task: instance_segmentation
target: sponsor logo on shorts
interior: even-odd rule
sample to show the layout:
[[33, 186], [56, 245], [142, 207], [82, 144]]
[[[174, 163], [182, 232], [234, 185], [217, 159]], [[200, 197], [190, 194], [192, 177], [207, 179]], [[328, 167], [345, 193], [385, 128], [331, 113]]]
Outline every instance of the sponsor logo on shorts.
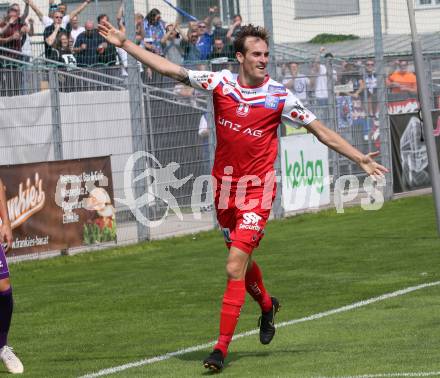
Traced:
[[243, 213], [243, 220], [241, 224], [239, 225], [239, 229], [243, 229], [259, 231], [260, 229], [260, 225], [259, 227], [258, 223], [262, 218], [262, 217], [253, 212]]

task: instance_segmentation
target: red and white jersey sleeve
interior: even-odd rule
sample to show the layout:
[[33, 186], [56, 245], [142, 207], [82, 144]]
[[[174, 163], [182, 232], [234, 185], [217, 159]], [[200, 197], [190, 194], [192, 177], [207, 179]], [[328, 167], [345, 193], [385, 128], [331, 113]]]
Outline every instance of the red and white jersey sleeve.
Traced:
[[283, 122], [288, 125], [298, 128], [304, 126], [306, 126], [317, 118], [311, 111], [304, 107], [300, 100], [289, 90], [287, 90], [287, 95], [281, 117]]
[[222, 76], [224, 76], [223, 71], [219, 72], [201, 71], [196, 71], [188, 70], [188, 75], [190, 80], [191, 86], [193, 88], [211, 92], [219, 85]]

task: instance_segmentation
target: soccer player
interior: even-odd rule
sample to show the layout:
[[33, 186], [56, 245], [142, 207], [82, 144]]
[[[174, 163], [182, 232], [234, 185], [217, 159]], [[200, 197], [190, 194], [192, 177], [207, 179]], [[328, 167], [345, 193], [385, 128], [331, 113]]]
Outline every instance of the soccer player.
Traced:
[[5, 254], [12, 245], [12, 234], [10, 221], [9, 219], [5, 191], [2, 180], [0, 178], [0, 217], [2, 222], [0, 226], [0, 312], [0, 359], [9, 373], [15, 374], [19, 374], [23, 373], [24, 369], [23, 365], [19, 358], [15, 355], [11, 347], [7, 346], [7, 339], [11, 321], [13, 309], [13, 304], [12, 289], [10, 284], [8, 267]]
[[126, 38], [123, 32], [116, 30], [109, 22], [99, 26], [99, 33], [111, 43], [124, 49], [135, 58], [158, 72], [198, 89], [212, 92], [214, 108], [217, 142], [214, 165], [212, 173], [214, 183], [215, 201], [218, 222], [222, 228], [229, 251], [226, 264], [227, 284], [222, 303], [220, 317], [220, 335], [212, 353], [203, 362], [204, 366], [212, 370], [221, 370], [245, 299], [246, 291], [259, 303], [262, 313], [260, 320], [260, 341], [264, 344], [270, 343], [275, 333], [274, 318], [280, 306], [277, 299], [269, 295], [265, 288], [260, 268], [251, 258], [253, 250], [257, 247], [262, 236], [275, 193], [274, 164], [277, 154], [277, 129], [281, 121], [304, 127], [326, 145], [356, 162], [368, 175], [381, 176], [388, 170], [374, 161], [377, 152], [365, 155], [352, 146], [336, 133], [326, 127], [288, 90], [282, 85], [269, 78], [267, 74], [268, 56], [268, 36], [265, 29], [251, 25], [244, 26], [234, 41], [236, 57], [240, 65], [238, 77], [226, 69], [220, 72], [192, 71], [174, 64], [161, 57], [140, 48]]

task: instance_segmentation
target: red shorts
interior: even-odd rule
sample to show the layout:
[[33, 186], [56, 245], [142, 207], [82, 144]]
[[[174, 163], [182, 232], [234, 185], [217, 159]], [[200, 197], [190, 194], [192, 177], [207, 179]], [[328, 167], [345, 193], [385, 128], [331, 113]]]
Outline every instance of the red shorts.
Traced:
[[229, 197], [220, 200], [221, 185], [218, 182], [215, 192], [215, 205], [218, 223], [222, 229], [227, 247], [235, 246], [249, 255], [258, 245], [264, 234], [264, 228], [269, 217], [272, 203], [275, 197], [276, 191], [276, 184], [274, 183], [270, 191], [264, 191], [263, 187], [248, 187], [245, 193], [241, 192], [236, 189], [231, 189]]

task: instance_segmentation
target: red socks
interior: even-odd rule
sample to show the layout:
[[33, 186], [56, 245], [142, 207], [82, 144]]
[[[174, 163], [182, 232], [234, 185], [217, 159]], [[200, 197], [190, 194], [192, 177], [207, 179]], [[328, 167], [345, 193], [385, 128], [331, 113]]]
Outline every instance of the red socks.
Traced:
[[255, 261], [252, 261], [252, 266], [247, 272], [245, 278], [245, 283], [247, 292], [258, 302], [263, 312], [271, 311], [272, 305], [272, 301], [265, 288], [263, 282], [261, 270]]
[[229, 345], [233, 336], [240, 314], [241, 308], [245, 301], [246, 290], [245, 285], [245, 281], [228, 280], [226, 289], [223, 298], [220, 321], [220, 334], [217, 343], [214, 347], [214, 349], [218, 349], [222, 351], [224, 357], [226, 357]]
[[228, 348], [233, 336], [240, 314], [241, 308], [245, 301], [246, 290], [259, 304], [264, 313], [272, 309], [272, 301], [265, 288], [263, 283], [261, 270], [255, 262], [252, 262], [251, 268], [246, 274], [245, 281], [241, 280], [228, 280], [222, 303], [220, 321], [220, 334], [217, 343], [214, 348], [222, 351], [224, 357], [227, 357]]

